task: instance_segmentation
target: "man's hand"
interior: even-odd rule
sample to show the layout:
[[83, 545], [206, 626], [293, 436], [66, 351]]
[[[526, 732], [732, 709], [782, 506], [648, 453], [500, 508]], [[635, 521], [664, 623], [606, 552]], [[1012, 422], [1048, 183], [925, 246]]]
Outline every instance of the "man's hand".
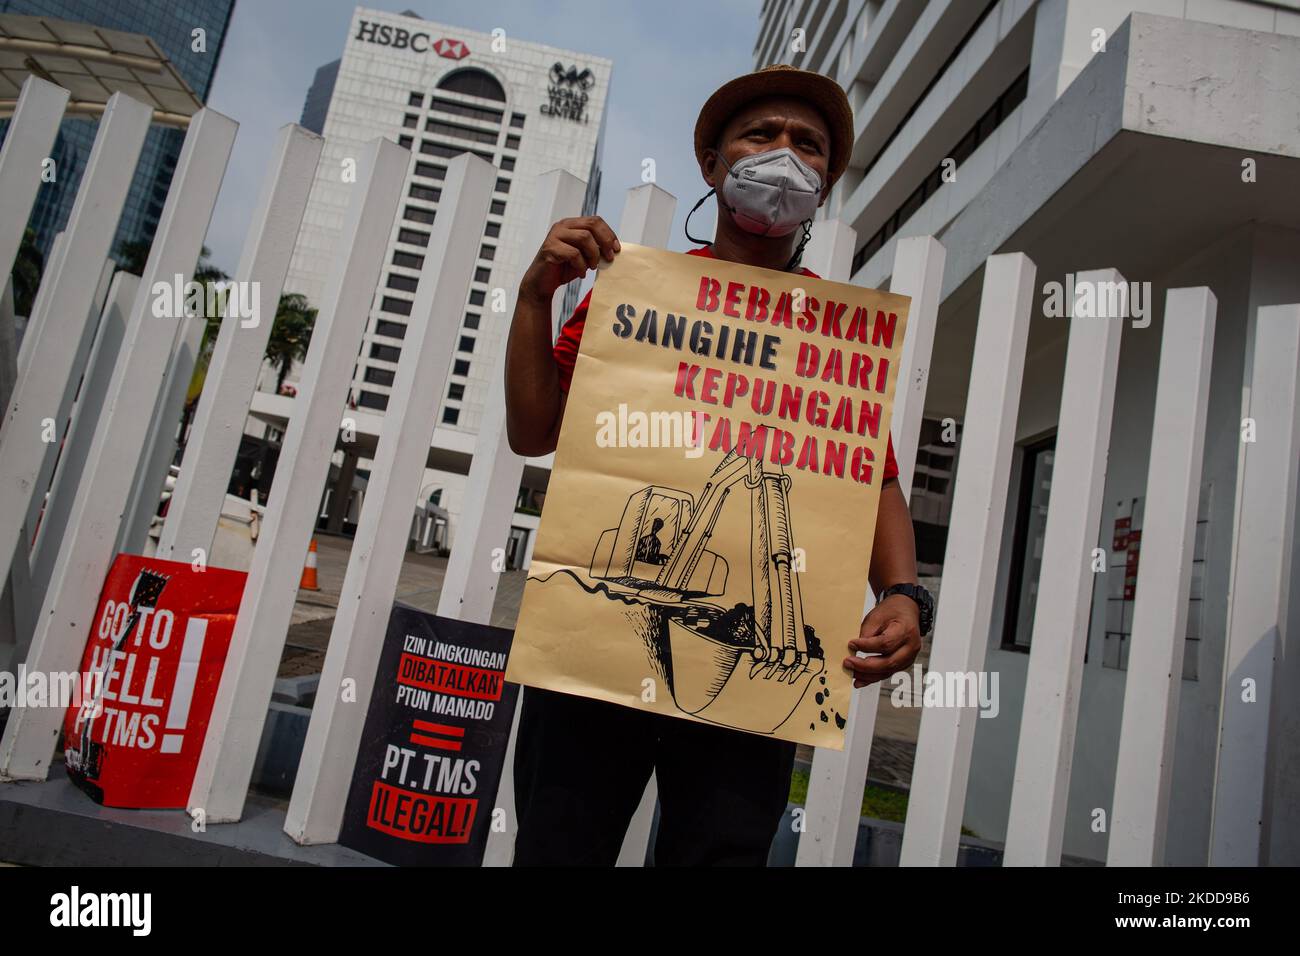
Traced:
[[565, 218], [553, 224], [520, 283], [506, 348], [505, 365], [506, 425], [510, 449], [520, 456], [542, 456], [555, 450], [566, 403], [566, 392], [561, 388], [553, 355], [552, 302], [556, 289], [597, 266], [602, 258], [611, 261], [621, 247], [611, 228], [598, 216]]
[[520, 283], [520, 297], [546, 303], [548, 312], [552, 296], [558, 288], [575, 279], [583, 277], [589, 269], [596, 268], [602, 258], [611, 262], [621, 247], [615, 233], [601, 217], [595, 215], [562, 219], [553, 224]]
[[[921, 648], [921, 637], [919, 627], [919, 609], [912, 599], [902, 594], [894, 594], [877, 604], [863, 619], [858, 638], [847, 643], [851, 654], [843, 662], [844, 669], [854, 675], [854, 687], [859, 688], [886, 678], [894, 673], [911, 667]], [[880, 656], [861, 658], [854, 655], [860, 651]]]

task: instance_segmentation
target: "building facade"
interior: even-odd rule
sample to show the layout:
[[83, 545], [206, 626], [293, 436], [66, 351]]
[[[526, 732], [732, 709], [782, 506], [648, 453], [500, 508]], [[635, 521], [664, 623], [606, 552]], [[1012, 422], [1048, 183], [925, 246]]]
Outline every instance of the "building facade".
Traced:
[[[186, 0], [182, 3], [161, 0], [0, 0], [0, 13], [48, 17], [147, 35], [159, 46], [200, 101], [206, 103], [236, 0]], [[184, 130], [154, 126], [147, 135], [111, 249], [111, 256], [121, 259], [120, 247], [124, 242], [149, 244], [153, 239], [185, 136]], [[66, 225], [98, 127], [98, 120], [72, 118], [63, 120], [52, 152], [59, 178], [41, 185], [29, 224], [36, 235], [36, 245], [47, 258], [55, 236]], [[0, 140], [9, 123], [0, 120]]]
[[[825, 73], [842, 84], [854, 109], [856, 139], [849, 168], [821, 212], [857, 231], [850, 282], [888, 289], [899, 238], [935, 235], [948, 251], [912, 503], [923, 573], [941, 580], [948, 475], [960, 481], [960, 439], [943, 439], [943, 423], [962, 424], [985, 258], [997, 252], [1023, 252], [1037, 264], [1038, 305], [1031, 326], [1005, 520], [985, 667], [1000, 674], [1001, 717], [977, 722], [964, 824], [980, 837], [1000, 842], [1006, 835], [1059, 410], [1068, 324], [1044, 309], [1050, 283], [1067, 283], [1070, 272], [1111, 267], [1146, 290], [1150, 327], [1124, 329], [1099, 542], [1108, 567], [1095, 581], [1073, 758], [1064, 853], [1077, 858], [1104, 860], [1108, 834], [1094, 822], [1111, 804], [1124, 697], [1165, 292], [1174, 287], [1208, 285], [1218, 300], [1217, 329], [1182, 677], [1166, 863], [1203, 866], [1210, 845], [1241, 418], [1257, 308], [1300, 301], [1300, 126], [1290, 85], [1300, 53], [1300, 3], [1286, 0], [764, 0], [754, 54], [756, 68], [781, 61]], [[1276, 706], [1271, 818], [1265, 822], [1267, 862], [1300, 863], [1300, 709], [1291, 695]], [[1299, 555], [1293, 557], [1290, 620], [1300, 619]], [[1298, 656], [1293, 647], [1278, 680], [1295, 687]], [[1173, 80], [1185, 63], [1194, 63], [1200, 78]]]
[[[599, 162], [612, 64], [608, 59], [397, 14], [357, 8], [340, 59], [318, 70], [304, 107], [304, 122], [323, 115], [325, 147], [284, 288], [302, 294], [316, 307], [324, 291], [349, 192], [336, 173], [342, 161], [379, 136], [411, 149], [411, 162], [350, 389], [361, 449], [377, 436], [401, 354], [431, 224], [437, 214], [447, 160], [468, 150], [500, 170], [484, 235], [462, 237], [478, 246], [479, 258], [463, 313], [445, 392], [439, 397], [438, 421], [419, 507], [437, 506], [450, 516], [444, 548], [454, 541], [457, 515], [479, 424], [489, 395], [502, 386], [493, 376], [507, 339], [513, 291], [532, 257], [533, 183], [540, 174], [560, 168], [587, 182], [586, 211], [595, 210], [599, 186]], [[514, 567], [528, 560], [540, 501], [547, 471], [544, 464], [527, 472], [510, 546]], [[341, 462], [341, 472], [370, 467], [362, 450], [359, 463]], [[254, 400], [253, 411], [272, 410], [268, 395]], [[274, 389], [273, 375], [265, 374], [260, 388]]]

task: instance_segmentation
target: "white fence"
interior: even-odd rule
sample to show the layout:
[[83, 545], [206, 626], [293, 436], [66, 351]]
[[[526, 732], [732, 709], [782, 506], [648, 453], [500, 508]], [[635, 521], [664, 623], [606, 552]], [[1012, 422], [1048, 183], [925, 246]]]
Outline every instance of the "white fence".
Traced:
[[[160, 318], [150, 309], [153, 283], [191, 275], [233, 144], [236, 123], [208, 109], [193, 117], [144, 275], [103, 282], [104, 263], [150, 118], [149, 108], [118, 93], [107, 106], [65, 235], [48, 266], [25, 338], [0, 439], [0, 574], [22, 579], [38, 568], [42, 603], [25, 658], [29, 670], [76, 670], [101, 583], [128, 527], [134, 489], [158, 487], [159, 443], [171, 440], [141, 410], [172, 407], [194, 331], [181, 315]], [[358, 158], [356, 179], [268, 504], [188, 807], [214, 825], [241, 817], [329, 461], [346, 426], [347, 390], [411, 157], [394, 143], [377, 139]], [[451, 160], [355, 541], [284, 829], [303, 844], [336, 841], [367, 703], [434, 426], [436, 407], [474, 265], [474, 237], [482, 233], [495, 174], [489, 163], [465, 153]], [[1217, 303], [1207, 288], [1170, 290], [1166, 299], [1141, 568], [1114, 799], [1109, 863], [1150, 865], [1163, 859], [1184, 622]], [[1005, 857], [1007, 864], [1056, 865], [1060, 858], [1096, 545], [1122, 318], [1071, 320], [1058, 440]], [[1241, 706], [1237, 683], [1248, 670], [1266, 700], [1286, 613], [1299, 441], [1300, 305], [1260, 308], [1246, 415], [1270, 441], [1241, 445], [1211, 862], [1253, 864], [1260, 860], [1269, 728], [1268, 709]], [[985, 667], [993, 594], [1034, 293], [1035, 265], [1026, 255], [1010, 252], [987, 260], [931, 667], [944, 672], [979, 672]], [[176, 560], [205, 561], [323, 141], [292, 125], [281, 131], [234, 280], [260, 287], [261, 326], [245, 329], [234, 307], [224, 318], [157, 553]], [[523, 466], [504, 441], [504, 395], [496, 394], [485, 411], [438, 613], [484, 622], [497, 592], [491, 552], [504, 545]], [[924, 710], [902, 850], [904, 864], [952, 865], [956, 860], [977, 712], [972, 705]], [[798, 863], [846, 865], [853, 857], [879, 692], [879, 684], [854, 695], [844, 751], [815, 754]], [[913, 299], [892, 428], [903, 489], [910, 489], [935, 337], [945, 249], [931, 236], [899, 241], [891, 289]], [[27, 81], [0, 159], [0, 267], [9, 272], [67, 94], [34, 77]], [[0, 739], [0, 779], [41, 781], [49, 772], [62, 715], [58, 710], [18, 707]], [[627, 241], [664, 246], [676, 201], [655, 186], [631, 191], [619, 231]], [[532, 237], [539, 241], [551, 221], [578, 212], [586, 184], [555, 171], [535, 183]], [[856, 235], [841, 222], [819, 222], [807, 263], [826, 278], [846, 280]], [[653, 778], [626, 838], [620, 863], [636, 865], [644, 858], [656, 795]], [[510, 831], [491, 837], [486, 863], [510, 862]], [[510, 754], [497, 804], [514, 820]], [[356, 705], [338, 706], [345, 674], [358, 681]], [[67, 443], [47, 499], [54, 453], [66, 429]], [[51, 521], [32, 552], [31, 516]], [[1109, 269], [1083, 279], [1119, 280]]]

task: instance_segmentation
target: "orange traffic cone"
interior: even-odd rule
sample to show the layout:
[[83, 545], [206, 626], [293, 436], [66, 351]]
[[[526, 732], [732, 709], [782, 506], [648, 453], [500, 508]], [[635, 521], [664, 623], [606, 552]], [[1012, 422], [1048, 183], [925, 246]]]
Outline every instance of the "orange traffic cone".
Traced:
[[300, 589], [315, 591], [319, 589], [317, 577], [317, 544], [314, 536], [311, 540], [300, 582]]

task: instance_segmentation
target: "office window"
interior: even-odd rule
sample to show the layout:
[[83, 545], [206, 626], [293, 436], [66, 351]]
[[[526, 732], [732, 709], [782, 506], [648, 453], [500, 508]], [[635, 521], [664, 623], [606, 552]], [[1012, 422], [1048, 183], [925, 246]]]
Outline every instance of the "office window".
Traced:
[[459, 409], [450, 407], [446, 407], [443, 412], [442, 421], [448, 424], [455, 424], [458, 422], [459, 414]]
[[418, 107], [422, 107], [424, 102], [422, 93], [412, 91], [409, 95], [408, 105]]
[[473, 330], [478, 329], [480, 324], [480, 315], [473, 313], [466, 313], [464, 319], [464, 328]]
[[473, 67], [465, 67], [449, 74], [439, 81], [438, 88], [461, 94], [506, 103], [506, 95], [502, 86], [489, 72]]
[[[1028, 84], [1028, 71], [1026, 67], [986, 110], [948, 152], [945, 161], [951, 159], [958, 169], [974, 151], [993, 134], [998, 127], [1025, 98]], [[902, 226], [943, 184], [942, 177], [944, 162], [938, 168], [930, 171], [896, 211], [886, 220], [877, 233], [855, 252], [850, 271], [855, 274]], [[911, 114], [910, 110], [892, 134], [888, 137], [866, 168], [869, 172], [893, 139], [903, 128]], [[953, 53], [953, 58], [973, 33], [975, 28], [996, 4], [991, 1]], [[912, 110], [918, 106], [928, 92], [928, 87], [913, 105]], [[942, 75], [948, 64], [945, 64], [936, 75], [931, 85]]]
[[427, 132], [449, 137], [468, 140], [489, 145], [496, 145], [499, 134], [495, 131], [483, 130], [447, 121], [430, 118], [426, 121], [424, 129]]
[[506, 139], [506, 148], [516, 150], [519, 148], [521, 140], [519, 136], [515, 135], [508, 135]]
[[423, 247], [427, 246], [430, 238], [430, 234], [426, 232], [411, 229], [401, 228], [398, 234], [398, 241]]
[[415, 164], [414, 174], [426, 178], [437, 180], [444, 180], [447, 167], [436, 164], [418, 161]]
[[435, 211], [409, 205], [404, 208], [404, 219], [425, 224], [433, 224], [435, 217]]
[[525, 121], [525, 115], [520, 113], [512, 113], [510, 122], [510, 126], [514, 128], [523, 128]]
[[453, 363], [453, 375], [468, 376], [470, 369], [470, 361], [462, 359], [456, 359]]
[[401, 349], [397, 347], [372, 342], [370, 350], [370, 357], [378, 360], [396, 363], [400, 360]]
[[386, 311], [401, 315], [410, 315], [413, 303], [409, 300], [401, 299], [384, 295], [381, 300], [381, 308]]
[[406, 114], [404, 117], [403, 126], [406, 128], [416, 128], [418, 124], [418, 116], [411, 114]]
[[441, 192], [440, 188], [428, 187], [413, 183], [410, 188], [408, 195], [413, 198], [431, 202], [437, 202], [440, 200]]
[[490, 208], [490, 214], [495, 215], [504, 215], [506, 207], [506, 202], [499, 200], [492, 200]]
[[475, 282], [485, 283], [489, 281], [490, 275], [490, 269], [483, 267], [476, 267], [474, 277]]
[[483, 260], [491, 261], [494, 259], [495, 251], [495, 247], [487, 244], [481, 244], [479, 256]]
[[392, 260], [392, 265], [415, 269], [421, 269], [424, 262], [424, 257], [420, 255], [399, 251], [395, 251]]
[[367, 382], [383, 386], [392, 386], [395, 379], [395, 373], [393, 370], [383, 369], [371, 366], [366, 368], [364, 379]]
[[474, 349], [475, 341], [474, 337], [462, 335], [460, 338], [458, 349], [459, 351], [467, 353], [472, 353]]
[[399, 137], [398, 141], [399, 145], [409, 150], [413, 143], [413, 138], [407, 134]]
[[1003, 649], [1028, 651], [1030, 646], [1045, 534], [1056, 439], [1055, 435], [1025, 446], [1023, 450], [1021, 478], [1016, 508], [1016, 521], [1011, 555], [1008, 597], [1004, 624]]
[[466, 104], [434, 96], [430, 105], [430, 110], [471, 118], [483, 122], [499, 124], [503, 118], [503, 113], [499, 110]]
[[362, 390], [359, 395], [358, 400], [358, 404], [364, 407], [380, 410], [386, 410], [389, 400], [387, 395]]
[[387, 287], [401, 291], [408, 292], [415, 292], [418, 285], [418, 279], [394, 273], [389, 275], [387, 281]]
[[472, 290], [469, 295], [469, 303], [472, 305], [483, 305], [485, 301], [485, 290]]
[[459, 400], [463, 399], [465, 387], [463, 384], [457, 383], [450, 383], [448, 390], [448, 399]]
[[487, 222], [485, 229], [485, 236], [495, 238], [500, 236], [501, 228], [501, 224], [499, 223]]
[[503, 156], [500, 162], [500, 169], [504, 171], [514, 171], [516, 164], [515, 157]]
[[453, 158], [464, 153], [473, 153], [488, 162], [494, 162], [495, 157], [490, 153], [479, 150], [468, 149], [462, 146], [453, 146], [427, 140], [423, 140], [420, 147], [420, 152], [429, 155], [436, 155], [448, 158]]
[[396, 322], [382, 319], [376, 320], [375, 334], [400, 339], [404, 339], [405, 333], [407, 327], [405, 323]]

